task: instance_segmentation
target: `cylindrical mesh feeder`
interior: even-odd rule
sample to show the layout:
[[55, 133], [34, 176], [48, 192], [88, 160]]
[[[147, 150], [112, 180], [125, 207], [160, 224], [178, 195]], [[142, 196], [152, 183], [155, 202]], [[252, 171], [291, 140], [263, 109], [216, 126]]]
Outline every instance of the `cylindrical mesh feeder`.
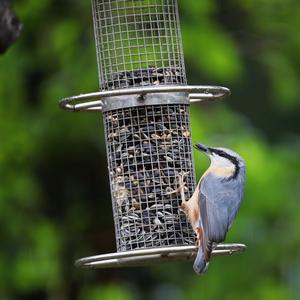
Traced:
[[[173, 259], [192, 259], [197, 251], [195, 235], [184, 214], [180, 209], [181, 199], [177, 178], [179, 174], [185, 174], [186, 189], [185, 194], [186, 200], [191, 197], [196, 185], [192, 150], [189, 107], [190, 102], [219, 99], [229, 94], [229, 90], [223, 87], [207, 86], [187, 86], [182, 47], [177, 4], [177, 0], [92, 0], [92, 5], [100, 87], [100, 92], [93, 93], [61, 99], [61, 108], [72, 111], [102, 111], [104, 116], [105, 135], [116, 238], [117, 253], [94, 256], [78, 260], [77, 265], [95, 267], [133, 266]], [[224, 255], [242, 251], [245, 246], [240, 244], [222, 244], [214, 251], [213, 255]]]

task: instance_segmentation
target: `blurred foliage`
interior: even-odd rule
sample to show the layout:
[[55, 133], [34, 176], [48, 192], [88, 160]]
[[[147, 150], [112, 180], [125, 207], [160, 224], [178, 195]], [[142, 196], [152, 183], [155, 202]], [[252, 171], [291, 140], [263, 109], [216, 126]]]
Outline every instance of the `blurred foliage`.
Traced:
[[[247, 161], [247, 183], [245, 199], [237, 219], [228, 236], [228, 241], [245, 242], [249, 248], [244, 255], [214, 259], [206, 276], [200, 278], [194, 275], [191, 264], [177, 263], [138, 269], [90, 271], [74, 269], [73, 262], [77, 257], [114, 251], [114, 237], [106, 163], [105, 149], [101, 116], [97, 114], [72, 114], [61, 111], [57, 104], [59, 97], [94, 91], [98, 89], [96, 58], [89, 1], [62, 1], [15, 0], [15, 9], [24, 24], [22, 36], [5, 56], [0, 57], [0, 170], [0, 299], [110, 300], [153, 299], [262, 299], [266, 300], [299, 299], [300, 289], [300, 204], [299, 200], [300, 104], [300, 37], [298, 30], [300, 23], [300, 2], [295, 0], [225, 0], [179, 1], [186, 63], [190, 83], [227, 85], [232, 91], [232, 96], [223, 102], [192, 106], [193, 140], [217, 146], [226, 146], [239, 152]], [[195, 153], [198, 177], [208, 167], [208, 160]]]

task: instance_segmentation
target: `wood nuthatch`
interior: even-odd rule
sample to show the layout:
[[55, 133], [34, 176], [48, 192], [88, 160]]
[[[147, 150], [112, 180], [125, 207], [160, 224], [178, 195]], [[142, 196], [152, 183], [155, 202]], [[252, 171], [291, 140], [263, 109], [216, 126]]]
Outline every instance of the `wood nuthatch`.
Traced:
[[201, 178], [191, 198], [187, 201], [185, 200], [184, 189], [184, 174], [179, 174], [179, 183], [182, 201], [182, 208], [197, 235], [198, 252], [194, 264], [194, 269], [197, 274], [203, 274], [207, 269], [212, 251], [218, 243], [224, 242], [227, 233], [234, 220], [240, 206], [244, 192], [245, 180], [245, 162], [239, 155], [230, 149], [222, 148], [211, 148], [201, 144], [196, 144], [194, 147], [209, 157], [211, 162], [210, 166]]

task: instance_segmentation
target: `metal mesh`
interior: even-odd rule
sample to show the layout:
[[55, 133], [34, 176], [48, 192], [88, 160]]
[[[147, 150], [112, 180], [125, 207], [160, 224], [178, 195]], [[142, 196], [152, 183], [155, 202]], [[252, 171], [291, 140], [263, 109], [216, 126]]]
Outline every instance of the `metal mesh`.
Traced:
[[116, 234], [117, 250], [124, 251], [142, 248], [159, 247], [173, 245], [193, 245], [195, 241], [195, 236], [183, 213], [180, 209], [181, 201], [177, 175], [181, 172], [187, 172], [185, 194], [187, 199], [191, 198], [195, 185], [195, 177], [192, 160], [192, 151], [189, 118], [189, 105], [160, 105], [136, 107], [110, 111], [105, 113], [104, 119], [107, 141], [107, 149], [111, 187]]
[[94, 25], [97, 53], [100, 86], [102, 90], [107, 90], [141, 86], [156, 85], [177, 85], [186, 84], [186, 77], [185, 73], [177, 4], [177, 0], [92, 0]]

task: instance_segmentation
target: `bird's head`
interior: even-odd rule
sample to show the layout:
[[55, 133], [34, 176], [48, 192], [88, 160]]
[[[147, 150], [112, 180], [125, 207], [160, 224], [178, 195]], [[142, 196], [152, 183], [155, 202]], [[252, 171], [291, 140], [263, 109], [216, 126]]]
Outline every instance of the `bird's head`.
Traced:
[[203, 153], [209, 157], [211, 161], [211, 163], [213, 167], [222, 168], [233, 168], [234, 172], [235, 176], [239, 171], [242, 166], [243, 168], [245, 164], [243, 159], [240, 155], [233, 151], [229, 149], [225, 148], [218, 148], [208, 147], [205, 145], [198, 143], [194, 145], [195, 148]]

